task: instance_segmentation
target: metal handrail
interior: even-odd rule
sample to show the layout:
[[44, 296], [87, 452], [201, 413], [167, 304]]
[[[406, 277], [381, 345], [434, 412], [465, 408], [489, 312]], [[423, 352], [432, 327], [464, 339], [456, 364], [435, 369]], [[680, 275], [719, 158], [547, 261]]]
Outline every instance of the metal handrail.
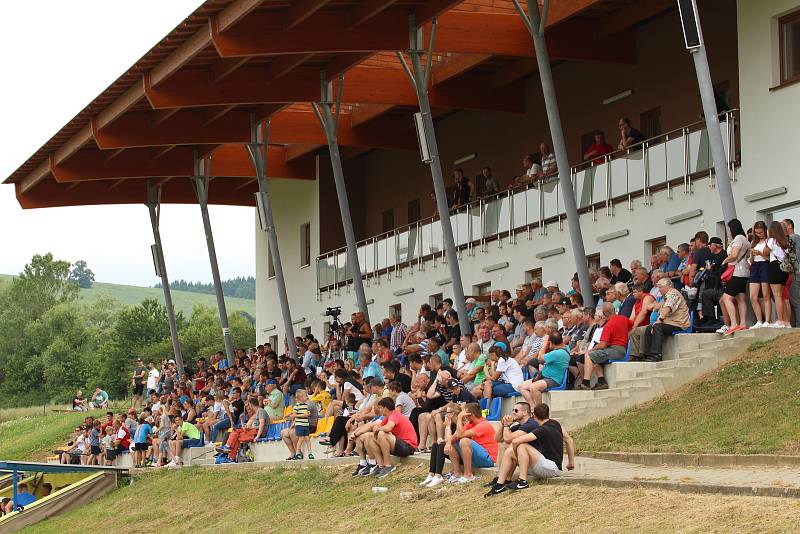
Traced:
[[[636, 145], [604, 155], [601, 162], [597, 158], [571, 166], [570, 171], [573, 178], [579, 173], [589, 168], [628, 156], [653, 149], [653, 145], [665, 144], [672, 139], [683, 137], [688, 141], [689, 134], [705, 128], [705, 120], [700, 120], [646, 139]], [[474, 207], [479, 207], [479, 215], [483, 218], [483, 208], [492, 201], [503, 198], [511, 199], [516, 192], [526, 192], [531, 189], [542, 189], [546, 186], [558, 181], [558, 174], [553, 174], [538, 180], [518, 185], [513, 184], [508, 188], [493, 194], [483, 196], [469, 203], [461, 205], [449, 212], [450, 218], [462, 213], [469, 214]], [[377, 247], [377, 243], [383, 239], [394, 237], [395, 251], [395, 260], [392, 265], [386, 257], [387, 271], [407, 262], [400, 260], [399, 247], [399, 236], [405, 232], [410, 232], [415, 229], [420, 233], [426, 225], [439, 219], [439, 213], [435, 214], [356, 242], [357, 247], [366, 246], [372, 243]], [[735, 165], [735, 133], [731, 126], [728, 141], [730, 165]], [[346, 247], [340, 247], [317, 256], [317, 261], [335, 257], [346, 252]], [[614, 212], [611, 204], [610, 175], [607, 175], [605, 207], [610, 214]], [[422, 249], [421, 236], [418, 236], [414, 260], [420, 260], [426, 255]], [[688, 144], [684, 150], [684, 179], [689, 180]], [[487, 238], [506, 233], [498, 231], [488, 237], [484, 230], [485, 221], [479, 224], [481, 243]], [[539, 224], [541, 228], [546, 218], [543, 205], [544, 195], [540, 195]], [[719, 114], [731, 120], [735, 119], [738, 107]], [[645, 194], [650, 195], [649, 178], [645, 174], [642, 178]], [[589, 206], [581, 207], [594, 210], [594, 183], [592, 182], [592, 201]], [[509, 236], [513, 234], [513, 209], [511, 209], [511, 218], [508, 232]], [[339, 262], [335, 260], [334, 277], [334, 285], [338, 285], [336, 274]], [[527, 212], [528, 202], [525, 201], [526, 225], [531, 226]], [[630, 203], [630, 180], [626, 178], [629, 201]], [[684, 190], [689, 193], [691, 185], [684, 183]], [[648, 166], [645, 162], [643, 172], [648, 173]], [[376, 272], [381, 270], [375, 262]], [[556, 185], [556, 197], [560, 194]], [[578, 186], [573, 182], [573, 188]]]

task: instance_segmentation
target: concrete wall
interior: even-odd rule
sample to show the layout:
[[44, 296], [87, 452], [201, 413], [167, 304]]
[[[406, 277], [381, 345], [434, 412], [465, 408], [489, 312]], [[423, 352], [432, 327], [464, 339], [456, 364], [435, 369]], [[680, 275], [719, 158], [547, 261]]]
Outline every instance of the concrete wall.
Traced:
[[[738, 78], [742, 117], [740, 126], [742, 163], [733, 186], [739, 216], [746, 226], [779, 208], [800, 201], [797, 183], [798, 165], [794, 154], [800, 121], [800, 84], [770, 92], [774, 80], [770, 74], [774, 61], [774, 17], [800, 5], [799, 0], [767, 2], [739, 1], [738, 71], [735, 5], [724, 0], [706, 0], [700, 4], [714, 81], [730, 80], [734, 93]], [[692, 63], [681, 42], [678, 19], [670, 15], [639, 29], [639, 66], [617, 67], [564, 63], [557, 68], [562, 108], [569, 144], [574, 152], [581, 133], [599, 125], [611, 132], [619, 115], [628, 114], [635, 120], [639, 112], [661, 104], [665, 130], [696, 121], [699, 107]], [[697, 230], [704, 229], [712, 235], [720, 235], [721, 208], [717, 192], [706, 178], [695, 183], [694, 193], [686, 195], [679, 187], [669, 199], [665, 191], [654, 194], [651, 207], [638, 198], [630, 212], [625, 203], [617, 205], [614, 217], [599, 213], [596, 222], [588, 214], [581, 217], [586, 254], [600, 253], [603, 265], [616, 256], [628, 264], [632, 258], [647, 259], [650, 250], [648, 240], [665, 235], [672, 246], [688, 240]], [[469, 152], [479, 152], [479, 161], [463, 165], [472, 176], [484, 161], [490, 162], [504, 179], [517, 169], [519, 154], [530, 151], [546, 130], [540, 103], [525, 116], [460, 112], [441, 120], [436, 127], [446, 162]], [[311, 326], [316, 335], [322, 334], [324, 320], [320, 313], [327, 306], [341, 305], [346, 314], [355, 308], [355, 295], [346, 288], [323, 295], [321, 301], [315, 300], [315, 268], [298, 270], [299, 224], [311, 220], [313, 237], [318, 236], [319, 212], [327, 225], [326, 209], [320, 207], [315, 183], [274, 181], [273, 192], [282, 251], [288, 256], [285, 266], [293, 316], [307, 318], [303, 326]], [[516, 244], [491, 242], [487, 252], [464, 253], [460, 265], [466, 293], [472, 293], [472, 286], [488, 282], [497, 287], [510, 289], [525, 278], [525, 271], [541, 267], [545, 278], [558, 280], [564, 288], [575, 270], [568, 232], [550, 224], [546, 236], [518, 234]], [[380, 233], [380, 214], [389, 201], [398, 206], [394, 219], [399, 224], [405, 221], [407, 199], [423, 198], [423, 216], [430, 215], [433, 206], [426, 198], [431, 189], [428, 171], [413, 155], [377, 150], [364, 157], [366, 202], [353, 208], [360, 218], [365, 209], [366, 232]], [[367, 291], [373, 323], [388, 314], [390, 306], [401, 303], [405, 317], [412, 317], [419, 305], [437, 292], [451, 297], [450, 285], [439, 286], [435, 282], [449, 277], [447, 265], [427, 263], [423, 272], [406, 270], [399, 276], [367, 279]], [[257, 251], [259, 341], [282, 330], [279, 309], [274, 299], [274, 281], [266, 280], [265, 239], [259, 233]], [[600, 106], [601, 99], [633, 85], [635, 96], [610, 106]], [[748, 202], [748, 195], [786, 186], [787, 193]], [[699, 209], [700, 216], [670, 225], [665, 218]], [[535, 253], [564, 246], [565, 253], [539, 261]], [[620, 230], [628, 230], [627, 236], [600, 244], [597, 237]], [[510, 267], [485, 274], [483, 267], [507, 261]], [[279, 330], [262, 333], [262, 329], [275, 324]], [[333, 208], [337, 207], [334, 198], [323, 202]], [[531, 93], [539, 80], [530, 80]], [[581, 91], [568, 90], [572, 86], [581, 87]], [[414, 292], [394, 296], [412, 288]]]

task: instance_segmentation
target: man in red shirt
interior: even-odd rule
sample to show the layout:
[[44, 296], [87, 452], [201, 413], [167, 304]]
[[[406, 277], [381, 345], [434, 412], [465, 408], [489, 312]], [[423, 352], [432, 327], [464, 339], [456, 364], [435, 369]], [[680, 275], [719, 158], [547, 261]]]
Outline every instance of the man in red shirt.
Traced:
[[584, 155], [584, 161], [591, 161], [596, 164], [602, 163], [605, 155], [613, 152], [613, 147], [606, 142], [604, 134], [601, 130], [597, 130], [594, 135], [594, 143], [589, 147]]
[[493, 467], [498, 457], [498, 444], [495, 440], [495, 431], [490, 422], [483, 418], [479, 403], [467, 403], [457, 418], [457, 426], [455, 434], [450, 438], [452, 445], [449, 455], [453, 468], [453, 478], [450, 482], [468, 483], [476, 479], [473, 473], [473, 468], [486, 468]]
[[396, 467], [392, 465], [391, 456], [408, 457], [414, 453], [418, 445], [417, 435], [410, 420], [397, 410], [394, 400], [388, 397], [384, 397], [378, 401], [375, 407], [375, 414], [383, 417], [379, 424], [374, 425], [372, 431], [365, 434], [363, 442], [368, 457], [375, 460], [377, 467], [369, 465], [367, 471], [363, 474], [357, 472], [359, 476], [371, 475], [382, 479], [395, 471]]
[[[621, 315], [617, 315], [612, 303], [607, 302], [602, 305], [602, 312], [606, 319], [599, 342], [596, 346], [586, 352], [584, 356], [584, 379], [577, 389], [585, 390], [596, 389], [594, 390], [608, 389], [608, 385], [604, 377], [602, 365], [610, 361], [623, 359], [627, 353], [628, 334], [632, 324], [630, 319]], [[593, 389], [589, 384], [593, 371], [597, 376], [597, 382]]]

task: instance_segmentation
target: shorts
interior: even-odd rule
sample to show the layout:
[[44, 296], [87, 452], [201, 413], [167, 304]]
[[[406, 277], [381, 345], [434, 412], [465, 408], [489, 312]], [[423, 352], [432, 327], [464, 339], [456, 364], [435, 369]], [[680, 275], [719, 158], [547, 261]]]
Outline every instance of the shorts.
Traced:
[[391, 451], [391, 455], [399, 457], [407, 457], [413, 455], [415, 451], [415, 448], [407, 442], [400, 438], [396, 437], [394, 445]]
[[747, 288], [748, 282], [748, 278], [746, 277], [733, 276], [725, 285], [724, 293], [730, 296], [736, 296], [745, 292]]
[[626, 347], [612, 345], [602, 349], [593, 350], [589, 352], [589, 356], [592, 362], [596, 364], [604, 364], [610, 361], [623, 359], [625, 356], [628, 348]]
[[[146, 442], [142, 443], [135, 443], [133, 448], [137, 451], [146, 451], [148, 448], [148, 444], [149, 443]], [[185, 446], [186, 440], [185, 442], [184, 440], [184, 448]]]
[[560, 472], [556, 464], [551, 460], [541, 456], [535, 466], [528, 469], [528, 474], [537, 478], [538, 479], [547, 479], [559, 476]]
[[294, 429], [297, 437], [308, 437], [310, 434], [310, 430], [309, 426], [301, 426], [295, 425]]
[[750, 270], [750, 275], [749, 282], [752, 284], [769, 283], [769, 262], [765, 261], [756, 261], [751, 265]]
[[198, 447], [202, 446], [202, 442], [201, 439], [183, 439], [182, 446], [184, 449]]
[[513, 396], [519, 393], [517, 391], [510, 383], [499, 381], [492, 381], [492, 398], [500, 397]]
[[96, 456], [101, 454], [101, 448], [98, 446], [94, 446], [93, 444], [90, 448], [90, 454]]
[[776, 260], [769, 263], [769, 283], [776, 285], [785, 285], [789, 277], [789, 273], [785, 272], [780, 269], [780, 262]]
[[138, 396], [142, 396], [144, 391], [144, 384], [137, 384], [139, 385], [134, 385], [132, 389], [134, 395]]
[[[495, 463], [485, 448], [473, 440], [471, 440], [472, 456], [472, 466], [475, 468], [487, 468], [494, 467]], [[460, 441], [456, 441], [454, 445], [457, 452], [461, 455], [461, 445]]]
[[544, 380], [548, 388], [560, 387], [561, 383], [549, 378], [542, 377], [538, 379], [540, 380]]

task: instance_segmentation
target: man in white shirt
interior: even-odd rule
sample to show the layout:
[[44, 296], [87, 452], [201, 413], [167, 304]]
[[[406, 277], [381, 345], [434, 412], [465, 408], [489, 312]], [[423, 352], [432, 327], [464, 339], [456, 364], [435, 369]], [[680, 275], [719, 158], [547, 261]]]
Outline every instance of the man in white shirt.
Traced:
[[514, 178], [514, 183], [517, 185], [533, 182], [542, 177], [543, 173], [542, 167], [536, 162], [534, 156], [528, 153], [523, 159], [522, 164], [525, 171], [524, 175], [518, 176]]
[[412, 410], [417, 407], [415, 402], [410, 395], [402, 391], [402, 385], [397, 381], [393, 381], [388, 384], [386, 396], [388, 396], [393, 399], [398, 410], [406, 417], [410, 417]]
[[155, 365], [151, 360], [148, 365], [149, 369], [146, 384], [148, 394], [155, 392], [156, 390], [160, 375], [160, 374]]
[[523, 323], [526, 336], [521, 348], [513, 356], [521, 366], [526, 366], [530, 358], [537, 355], [543, 342], [545, 322], [541, 321], [534, 323], [533, 319], [527, 318]]

